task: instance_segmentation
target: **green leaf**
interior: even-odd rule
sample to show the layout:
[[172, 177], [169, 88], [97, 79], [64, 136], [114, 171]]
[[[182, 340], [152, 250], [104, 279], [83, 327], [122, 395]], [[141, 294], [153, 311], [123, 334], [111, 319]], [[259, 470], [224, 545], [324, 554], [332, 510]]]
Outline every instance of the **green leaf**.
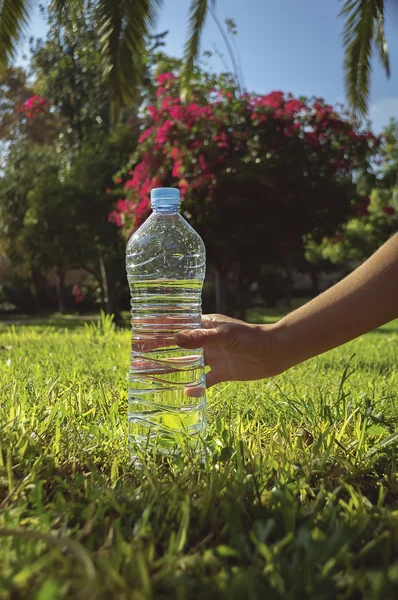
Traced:
[[230, 546], [224, 545], [218, 545], [216, 549], [219, 556], [228, 558], [231, 557], [239, 557], [240, 553], [235, 549], [231, 548]]
[[112, 112], [114, 121], [119, 110], [122, 106], [132, 102], [136, 99], [139, 86], [141, 82], [143, 67], [143, 61], [146, 51], [146, 43], [149, 35], [154, 27], [158, 10], [162, 4], [162, 0], [101, 0], [98, 4], [98, 23], [103, 63], [104, 74], [109, 83], [112, 99]]
[[0, 66], [6, 66], [14, 58], [17, 49], [23, 37], [24, 30], [28, 23], [32, 5], [32, 0], [3, 0], [0, 4]]
[[343, 34], [343, 39], [345, 54], [344, 64], [346, 92], [350, 103], [355, 112], [363, 115], [367, 114], [370, 86], [371, 62], [373, 51], [377, 50], [388, 77], [390, 73], [388, 51], [384, 33], [384, 0], [347, 0], [344, 5], [341, 14], [345, 19], [345, 24]]
[[183, 97], [186, 97], [189, 92], [194, 68], [194, 64], [199, 52], [200, 46], [200, 38], [203, 29], [208, 8], [210, 1], [213, 7], [215, 7], [215, 0], [192, 0], [189, 13], [190, 34], [185, 46], [183, 67], [181, 74], [181, 93]]
[[384, 67], [387, 77], [390, 77], [390, 67], [388, 49], [387, 41], [386, 41], [384, 29], [384, 6], [381, 1], [379, 4], [379, 9], [377, 19], [375, 41], [375, 47], [381, 61]]
[[68, 5], [69, 0], [51, 0], [50, 8], [59, 13], [63, 12], [66, 9]]

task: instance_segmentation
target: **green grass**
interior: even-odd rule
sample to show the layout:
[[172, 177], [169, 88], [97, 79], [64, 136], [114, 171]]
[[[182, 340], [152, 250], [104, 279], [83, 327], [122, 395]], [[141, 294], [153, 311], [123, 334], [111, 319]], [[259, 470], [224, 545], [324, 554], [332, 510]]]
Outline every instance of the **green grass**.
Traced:
[[[115, 331], [107, 320], [87, 326], [58, 321], [56, 326], [0, 326], [0, 598], [54, 600], [58, 598], [177, 599], [271, 599], [398, 598], [398, 482], [397, 478], [398, 420], [398, 323], [390, 324], [343, 347], [267, 381], [222, 385], [208, 391], [209, 423], [206, 442], [209, 452], [204, 464], [188, 450], [173, 461], [153, 458], [139, 471], [129, 463], [126, 441], [126, 390], [130, 340], [128, 330]], [[254, 314], [250, 317], [268, 319], [267, 315]]]

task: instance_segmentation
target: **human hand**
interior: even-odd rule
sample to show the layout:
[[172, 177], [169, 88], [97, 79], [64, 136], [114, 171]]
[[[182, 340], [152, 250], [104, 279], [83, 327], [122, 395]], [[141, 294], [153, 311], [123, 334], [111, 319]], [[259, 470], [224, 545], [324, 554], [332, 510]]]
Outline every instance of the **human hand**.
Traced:
[[178, 345], [186, 349], [193, 349], [203, 347], [205, 363], [211, 368], [206, 377], [206, 384], [207, 388], [221, 382], [235, 380], [240, 381], [260, 379], [276, 375], [284, 371], [288, 367], [284, 363], [280, 348], [276, 325], [253, 325], [218, 314], [203, 315], [202, 322], [202, 328], [176, 333], [175, 338]]

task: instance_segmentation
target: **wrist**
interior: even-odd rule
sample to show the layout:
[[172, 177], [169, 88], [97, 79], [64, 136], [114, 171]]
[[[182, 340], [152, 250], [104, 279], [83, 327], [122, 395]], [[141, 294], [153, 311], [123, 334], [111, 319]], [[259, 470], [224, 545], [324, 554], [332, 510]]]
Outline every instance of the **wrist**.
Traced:
[[265, 351], [267, 355], [265, 359], [267, 363], [272, 365], [272, 369], [275, 375], [282, 373], [301, 361], [295, 359], [295, 346], [292, 328], [283, 318], [277, 322], [270, 325], [261, 326], [266, 330], [266, 334], [270, 339], [269, 349]]

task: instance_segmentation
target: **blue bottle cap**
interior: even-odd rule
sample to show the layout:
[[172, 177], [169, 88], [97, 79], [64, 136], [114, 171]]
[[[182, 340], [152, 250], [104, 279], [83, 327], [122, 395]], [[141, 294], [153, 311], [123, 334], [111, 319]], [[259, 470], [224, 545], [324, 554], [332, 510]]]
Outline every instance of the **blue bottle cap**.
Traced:
[[180, 203], [180, 193], [179, 189], [175, 188], [165, 187], [155, 188], [151, 190], [151, 204], [154, 208], [162, 206], [163, 207], [177, 207]]

